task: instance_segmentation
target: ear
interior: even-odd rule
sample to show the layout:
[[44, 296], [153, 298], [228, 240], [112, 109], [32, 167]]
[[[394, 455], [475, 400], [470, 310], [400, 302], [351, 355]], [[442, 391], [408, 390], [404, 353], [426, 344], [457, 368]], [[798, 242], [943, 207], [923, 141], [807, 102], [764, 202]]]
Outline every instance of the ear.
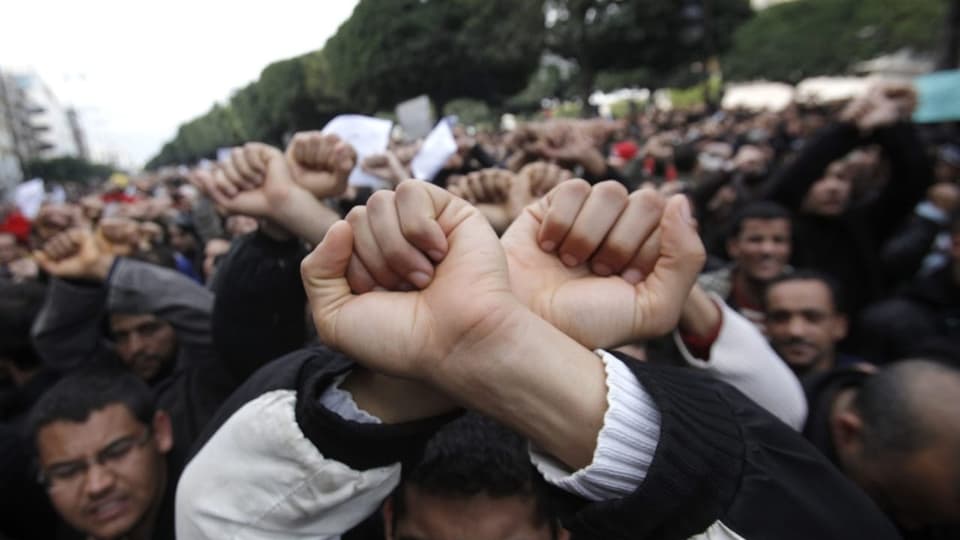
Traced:
[[173, 445], [173, 434], [170, 416], [165, 411], [159, 410], [154, 415], [152, 428], [154, 433], [155, 443], [159, 452], [164, 455], [171, 450]]
[[834, 323], [831, 329], [831, 334], [835, 341], [839, 341], [843, 339], [847, 336], [849, 324], [848, 319], [845, 315], [839, 314], [834, 317]]
[[852, 450], [858, 453], [862, 445], [862, 441], [863, 423], [861, 418], [852, 411], [847, 410], [830, 419], [830, 427], [838, 454], [847, 454]]
[[393, 525], [394, 527], [394, 503], [393, 496], [389, 496], [384, 502], [381, 509], [381, 513], [384, 527], [384, 540], [392, 540], [394, 537]]
[[571, 533], [567, 530], [561, 527], [562, 528], [558, 529], [557, 540], [570, 540], [571, 538]]

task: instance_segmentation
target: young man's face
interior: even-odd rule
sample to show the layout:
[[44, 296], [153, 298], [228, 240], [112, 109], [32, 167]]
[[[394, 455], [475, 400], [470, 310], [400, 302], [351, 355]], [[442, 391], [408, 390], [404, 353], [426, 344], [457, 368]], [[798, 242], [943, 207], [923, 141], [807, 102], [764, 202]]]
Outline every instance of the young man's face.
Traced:
[[115, 340], [117, 353], [125, 365], [145, 381], [151, 381], [169, 364], [175, 360], [177, 347], [176, 334], [171, 325], [151, 314], [113, 314], [110, 319], [111, 329]]
[[[548, 523], [539, 523], [536, 513], [536, 502], [532, 496], [520, 495], [494, 498], [484, 494], [467, 497], [449, 497], [426, 493], [414, 486], [405, 486], [404, 490], [405, 502], [405, 513], [394, 518], [392, 501], [388, 501], [384, 509], [386, 540], [455, 540], [465, 538], [473, 540], [553, 540]], [[569, 537], [567, 531], [561, 531], [556, 538], [563, 540]]]
[[112, 404], [92, 413], [85, 422], [57, 421], [39, 429], [36, 441], [40, 466], [52, 503], [60, 515], [73, 527], [99, 540], [120, 539], [144, 524], [159, 505], [166, 487], [166, 468], [164, 456], [173, 445], [169, 420], [164, 413], [159, 413], [150, 427], [139, 422], [124, 404]]
[[781, 274], [789, 259], [791, 251], [791, 238], [790, 221], [786, 219], [745, 219], [742, 223], [739, 235], [729, 241], [727, 246], [730, 256], [736, 263], [738, 270], [744, 272], [747, 277], [754, 281], [765, 282], [777, 277]]
[[812, 185], [805, 198], [803, 204], [804, 211], [813, 214], [825, 216], [839, 216], [845, 211], [852, 195], [852, 180], [850, 167], [844, 161], [835, 161], [829, 166], [825, 175]]
[[814, 370], [832, 367], [835, 345], [846, 336], [847, 324], [845, 317], [837, 312], [829, 287], [819, 279], [785, 281], [770, 287], [767, 292], [767, 306], [766, 329], [772, 345], [778, 354], [798, 373], [806, 373]]

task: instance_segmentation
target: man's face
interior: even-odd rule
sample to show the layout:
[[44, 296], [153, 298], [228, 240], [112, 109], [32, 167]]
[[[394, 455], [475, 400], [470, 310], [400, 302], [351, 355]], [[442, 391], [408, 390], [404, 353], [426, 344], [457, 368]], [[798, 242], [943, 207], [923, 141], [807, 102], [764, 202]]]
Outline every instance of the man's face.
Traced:
[[51, 500], [58, 513], [72, 526], [100, 540], [121, 538], [140, 526], [161, 501], [166, 485], [166, 468], [164, 456], [172, 447], [172, 437], [168, 418], [160, 412], [150, 427], [139, 422], [124, 404], [112, 404], [92, 413], [85, 422], [58, 421], [44, 427], [38, 432], [36, 441], [40, 467], [46, 481]]
[[[465, 538], [476, 540], [552, 540], [550, 528], [546, 523], [538, 523], [535, 510], [536, 502], [532, 496], [511, 496], [494, 498], [484, 494], [467, 497], [451, 497], [428, 494], [411, 485], [404, 488], [406, 513], [394, 521], [390, 502], [385, 506], [386, 540], [455, 540]], [[559, 537], [566, 538], [566, 532]]]
[[18, 259], [20, 255], [20, 251], [17, 245], [16, 239], [13, 234], [4, 233], [0, 233], [0, 264], [5, 265], [10, 263]]
[[117, 353], [125, 365], [145, 381], [150, 381], [168, 365], [175, 360], [177, 348], [176, 334], [170, 324], [150, 314], [131, 315], [127, 314], [113, 314], [110, 319], [111, 329], [115, 340]]
[[818, 215], [827, 216], [837, 216], [842, 214], [847, 208], [852, 193], [852, 179], [849, 166], [841, 161], [836, 161], [829, 166], [825, 176], [812, 185], [803, 202], [803, 209], [807, 212]]
[[224, 255], [229, 251], [231, 245], [229, 241], [222, 239], [215, 238], [208, 241], [205, 247], [204, 252], [203, 270], [204, 276], [208, 279], [212, 276], [217, 264], [218, 259]]
[[732, 259], [736, 262], [737, 268], [752, 280], [763, 282], [768, 281], [780, 275], [789, 260], [791, 249], [791, 234], [790, 221], [786, 219], [745, 219], [742, 223], [739, 235], [728, 242], [728, 251]]
[[805, 373], [815, 369], [827, 369], [832, 366], [835, 344], [845, 337], [847, 329], [846, 317], [836, 312], [831, 293], [827, 285], [817, 279], [780, 282], [768, 289], [766, 323], [767, 333], [772, 345], [779, 355], [798, 373]]

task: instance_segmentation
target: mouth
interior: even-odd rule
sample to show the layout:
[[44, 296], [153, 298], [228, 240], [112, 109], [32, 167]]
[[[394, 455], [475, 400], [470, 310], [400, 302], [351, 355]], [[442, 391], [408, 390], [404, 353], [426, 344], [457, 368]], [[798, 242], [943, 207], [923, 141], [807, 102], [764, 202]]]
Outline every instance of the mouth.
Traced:
[[124, 497], [115, 497], [90, 505], [87, 511], [96, 522], [103, 523], [111, 521], [123, 516], [128, 512], [130, 505], [128, 500]]

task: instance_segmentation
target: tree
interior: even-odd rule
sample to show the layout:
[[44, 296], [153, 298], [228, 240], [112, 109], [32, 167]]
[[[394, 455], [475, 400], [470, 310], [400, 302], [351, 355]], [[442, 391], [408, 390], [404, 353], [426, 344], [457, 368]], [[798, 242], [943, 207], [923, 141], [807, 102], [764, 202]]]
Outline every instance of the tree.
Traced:
[[852, 64], [905, 48], [920, 52], [934, 52], [940, 45], [946, 6], [944, 0], [912, 0], [908, 2], [891, 2], [887, 0], [798, 0], [768, 8], [740, 28], [734, 36], [734, 44], [723, 62], [726, 79], [743, 80], [759, 78], [795, 83], [810, 76], [840, 74], [846, 72]]
[[548, 47], [558, 54], [575, 61], [579, 69], [579, 96], [585, 100], [595, 87], [596, 78], [601, 71], [638, 70], [633, 73], [649, 77], [634, 83], [657, 88], [662, 86], [662, 80], [678, 70], [686, 70], [692, 61], [704, 61], [728, 48], [735, 28], [750, 17], [752, 12], [748, 0], [685, 0], [681, 2], [670, 0], [548, 0], [547, 5]]
[[92, 162], [81, 158], [71, 157], [60, 157], [47, 160], [40, 159], [28, 161], [25, 166], [25, 173], [28, 178], [42, 178], [49, 181], [73, 181], [89, 183], [104, 180], [119, 169], [112, 165]]
[[350, 17], [324, 47], [331, 74], [356, 109], [363, 112], [392, 109], [396, 103], [421, 94], [429, 95], [442, 111], [446, 102], [458, 98], [475, 98], [495, 105], [524, 88], [531, 73], [537, 68], [542, 50], [544, 32], [542, 0], [516, 2], [509, 0], [402, 0], [389, 1], [361, 0]]

